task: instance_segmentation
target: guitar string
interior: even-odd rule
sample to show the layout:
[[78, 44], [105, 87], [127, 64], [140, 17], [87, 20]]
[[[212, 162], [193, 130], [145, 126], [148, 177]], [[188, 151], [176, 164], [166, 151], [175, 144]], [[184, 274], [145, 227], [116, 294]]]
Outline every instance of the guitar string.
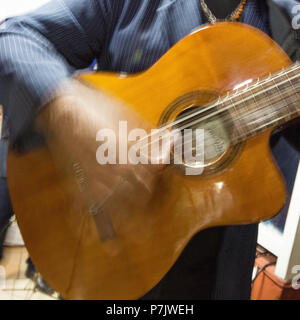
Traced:
[[[280, 78], [283, 74], [287, 76], [287, 74], [296, 71], [300, 68], [300, 66], [297, 62], [291, 69], [288, 69], [288, 71], [284, 70], [274, 76], [270, 77], [270, 76], [262, 80], [258, 79], [256, 83], [250, 86], [248, 85], [241, 90], [237, 90], [233, 93], [228, 93], [226, 97], [221, 97], [211, 104], [202, 107], [200, 111], [194, 112], [187, 116], [179, 119], [169, 124], [157, 129], [157, 133], [165, 131], [170, 128], [189, 119], [202, 114], [211, 110], [215, 108], [219, 105], [229, 101], [230, 99], [237, 98], [241, 95], [246, 93], [252, 89], [253, 89], [273, 81], [278, 78]], [[234, 104], [236, 105], [229, 104], [229, 106], [225, 108], [219, 109], [216, 111], [201, 119], [201, 122], [208, 119], [218, 115], [228, 110], [253, 98], [253, 96], [258, 96], [269, 91], [274, 88], [275, 88], [279, 85], [284, 84], [293, 79], [300, 77], [300, 75], [296, 75], [288, 80], [285, 80], [279, 83], [275, 86], [271, 86], [266, 89], [260, 91], [255, 94], [251, 94], [249, 98], [243, 100], [243, 102], [238, 102]], [[149, 134], [138, 141], [140, 142], [147, 139], [153, 135]], [[177, 129], [182, 130], [187, 127], [180, 127]], [[154, 140], [144, 146], [158, 141]]]
[[[219, 109], [215, 112], [210, 114], [206, 117], [188, 124], [188, 126], [203, 122], [203, 121], [216, 116], [232, 108], [236, 108], [239, 104], [243, 104], [247, 100], [252, 99], [256, 97], [260, 97], [262, 94], [267, 92], [274, 88], [286, 83], [291, 80], [298, 77], [298, 75], [294, 76], [293, 78], [289, 78], [286, 74], [294, 71], [298, 69], [298, 65], [296, 68], [293, 68], [287, 72], [284, 73], [288, 79], [266, 89], [253, 94], [248, 98], [243, 100], [242, 102], [232, 103], [226, 108]], [[247, 89], [240, 90], [233, 94], [228, 94], [230, 95], [225, 96], [225, 99], [220, 99], [212, 104], [213, 108], [221, 104], [228, 102], [234, 98], [238, 97], [243, 94], [248, 93], [246, 92], [251, 91], [259, 86], [263, 85], [264, 83], [268, 83], [274, 81], [275, 76], [269, 80], [270, 77], [261, 81], [257, 81], [257, 83], [253, 85], [245, 87]], [[159, 129], [158, 128], [158, 132], [163, 131], [177, 123], [185, 121], [187, 117], [188, 118], [195, 117], [195, 115], [201, 114], [202, 112], [206, 112], [212, 108], [210, 107], [206, 108], [204, 107], [205, 110], [201, 110], [200, 112], [195, 112], [190, 115], [172, 123]], [[266, 108], [264, 103], [264, 108], [256, 108], [248, 114], [247, 113], [243, 114], [241, 118], [235, 118], [235, 121], [242, 120], [240, 119], [244, 118], [252, 113], [255, 114], [261, 109], [264, 111], [268, 109]], [[147, 147], [150, 143], [151, 144], [158, 142], [161, 138], [152, 141], [143, 147]], [[152, 135], [149, 135], [139, 140], [140, 143], [144, 139], [148, 138]], [[276, 77], [277, 78], [281, 77], [283, 72], [280, 72]], [[276, 102], [282, 101], [276, 97], [273, 97], [273, 99], [276, 99]], [[179, 130], [183, 130], [187, 126], [178, 128]], [[280, 108], [272, 113], [278, 113], [281, 108]], [[283, 106], [282, 108], [290, 107], [287, 103], [287, 106]], [[232, 122], [232, 118], [230, 116], [230, 122]], [[289, 88], [284, 89], [289, 91]], [[167, 136], [166, 134], [163, 136]], [[270, 97], [269, 100], [270, 103]], [[273, 121], [276, 122], [276, 120]]]
[[[187, 125], [187, 126], [191, 126], [195, 125], [199, 122], [203, 122], [203, 121], [218, 115], [232, 108], [236, 108], [237, 104], [235, 103], [231, 103], [228, 107], [221, 109], [213, 113], [212, 113], [207, 116], [200, 119], [195, 120]], [[271, 106], [269, 106], [266, 107], [253, 109], [253, 113], [254, 113], [260, 109], [266, 110], [267, 108], [267, 107], [271, 108]], [[276, 99], [276, 101], [280, 101], [283, 99], [279, 99], [276, 97], [273, 98], [269, 98], [269, 102], [270, 100], [271, 99]], [[186, 128], [186, 126], [183, 126], [179, 128], [182, 130]], [[246, 99], [244, 99], [244, 101], [240, 103], [243, 104], [245, 100], [246, 102]], [[285, 108], [288, 106], [282, 106]], [[244, 116], [248, 114], [246, 113], [245, 113]], [[249, 100], [248, 98], [247, 100]], [[238, 104], [240, 104], [239, 102]], [[251, 112], [250, 113], [251, 115]]]
[[[258, 127], [256, 127], [252, 130], [249, 130], [245, 133], [242, 132], [230, 139], [230, 144], [226, 146], [226, 150], [229, 146], [229, 145], [233, 145], [239, 142], [252, 135], [252, 133], [258, 133], [262, 129], [269, 126], [274, 123], [279, 121], [280, 120], [289, 117], [287, 116], [292, 116], [299, 113], [299, 112], [300, 111], [296, 110], [295, 111], [288, 113], [281, 117], [278, 117], [275, 119], [270, 118], [270, 120], [262, 125]], [[206, 142], [205, 148], [206, 152], [210, 151], [211, 150], [215, 150], [214, 143], [208, 143], [206, 138]], [[272, 113], [279, 113], [280, 111], [285, 109], [285, 107], [282, 107]], [[190, 144], [192, 140], [184, 140], [184, 145]], [[226, 126], [226, 122], [229, 123], [226, 120], [224, 125], [224, 120], [218, 127], [222, 126]], [[229, 121], [232, 123], [232, 119], [230, 117]], [[257, 113], [257, 109], [256, 111], [255, 109], [253, 113]], [[240, 119], [241, 119], [245, 118], [244, 117], [243, 115]], [[252, 113], [248, 113], [247, 116]], [[208, 141], [212, 140], [214, 139], [210, 139]]]
[[[250, 86], [248, 85], [247, 84], [246, 88], [240, 89], [242, 90], [239, 89], [230, 93], [230, 91], [226, 96], [222, 97], [219, 97], [219, 99], [211, 104], [208, 104], [206, 108], [205, 104], [201, 110], [194, 112], [189, 115], [171, 123], [170, 124], [160, 128], [162, 131], [187, 120], [188, 119], [201, 114], [210, 110], [216, 107], [221, 103], [223, 103], [227, 101], [231, 98], [239, 97], [242, 94], [247, 93], [247, 91]], [[251, 88], [255, 88], [259, 86], [261, 86], [269, 82], [271, 82], [278, 78], [282, 77], [282, 72], [275, 76], [270, 79], [270, 75], [267, 79], [258, 80], [255, 84], [251, 85]], [[256, 95], [266, 92], [270, 90], [276, 86], [271, 86], [264, 90], [258, 92]], [[285, 71], [286, 74], [294, 71], [300, 69], [300, 65], [293, 69], [289, 69], [286, 73]], [[285, 80], [278, 84], [279, 85], [286, 83], [289, 80]], [[289, 79], [291, 80], [295, 78], [300, 77], [300, 75], [296, 75], [295, 77]], [[250, 96], [250, 97], [244, 100], [244, 101], [248, 100], [252, 98], [252, 96]], [[220, 113], [224, 111], [226, 111], [223, 109], [219, 109]], [[230, 104], [226, 109], [227, 110], [231, 108]], [[239, 104], [238, 102], [236, 105]], [[212, 114], [215, 115], [217, 114]]]
[[[272, 119], [269, 114], [268, 117], [270, 118], [268, 122], [266, 122], [260, 126], [256, 127], [252, 130], [249, 130], [245, 133], [242, 132], [230, 139], [230, 145], [233, 145], [238, 143], [242, 141], [246, 138], [251, 136], [253, 132], [254, 133], [257, 133], [261, 131], [261, 129], [267, 128], [268, 127], [272, 124], [290, 116], [292, 116], [296, 114], [299, 114], [299, 110], [295, 110], [275, 119]], [[234, 123], [231, 117], [227, 115], [227, 118], [214, 128], [222, 127], [226, 127], [226, 124], [230, 123]], [[245, 114], [238, 118], [233, 119], [237, 122], [237, 121], [245, 119], [248, 116], [252, 114], [257, 114], [257, 118], [259, 114], [257, 109], [256, 109], [251, 112]], [[211, 150], [209, 149], [215, 150], [214, 146], [216, 145], [213, 143], [210, 144], [206, 143], [205, 148], [206, 152]], [[285, 110], [287, 106], [283, 106], [278, 109], [279, 110], [275, 110], [271, 113], [279, 114], [281, 110]], [[192, 139], [188, 139], [190, 140], [184, 140], [184, 146], [188, 145], [189, 144], [194, 140]], [[286, 99], [283, 98], [281, 101], [276, 100], [277, 104]], [[261, 113], [265, 115], [265, 112]], [[266, 120], [262, 120], [260, 121], [264, 121]], [[264, 117], [267, 118], [267, 116]], [[263, 109], [265, 108], [260, 108]]]
[[[261, 126], [257, 127], [253, 130], [248, 130], [247, 134], [241, 133], [237, 136], [234, 136], [234, 137], [230, 139], [230, 142], [223, 151], [224, 151], [231, 145], [233, 145], [240, 142], [244, 140], [244, 138], [251, 137], [252, 133], [256, 133], [262, 129], [262, 128], [267, 127], [271, 124], [279, 120], [287, 117], [287, 114], [283, 116], [274, 120], [271, 119], [267, 122]], [[214, 144], [214, 139], [209, 137], [209, 139], [205, 138], [205, 149], [204, 149], [207, 153], [212, 150], [214, 152], [216, 152], [215, 143]], [[189, 144], [189, 148], [193, 139], [189, 139], [191, 140], [184, 140], [184, 147]], [[289, 115], [293, 115], [299, 111], [293, 111], [295, 112], [290, 112]], [[210, 141], [212, 140], [213, 142]]]
[[[278, 86], [279, 86], [288, 82], [289, 81], [285, 80], [276, 85], [272, 86], [260, 91], [253, 95], [252, 94], [241, 102], [238, 102], [233, 105], [232, 103], [228, 106], [224, 108], [218, 110], [201, 119], [201, 121], [206, 120], [232, 108], [237, 106], [238, 105], [242, 104], [243, 105], [245, 101], [247, 101], [253, 98], [253, 96], [259, 96], [270, 91]], [[252, 86], [248, 86], [244, 89], [236, 93], [230, 94], [230, 93], [225, 96], [224, 100], [222, 99], [219, 100], [215, 103], [213, 103], [213, 107], [217, 107], [217, 106], [226, 102], [230, 102], [230, 99], [232, 99], [240, 96], [241, 95], [246, 93], [252, 89], [261, 86], [266, 83], [259, 82]], [[206, 111], [212, 109], [210, 108], [205, 108], [205, 106], [204, 105], [205, 110], [200, 110], [199, 114]], [[292, 80], [299, 77], [300, 79], [300, 74], [288, 79]], [[274, 81], [274, 78], [268, 81], [270, 82]], [[193, 126], [194, 122], [193, 121], [192, 124], [188, 124]], [[184, 127], [179, 128], [184, 130]], [[290, 72], [294, 71], [295, 70], [291, 70]], [[277, 77], [277, 78], [281, 76], [281, 75]], [[170, 125], [173, 126], [173, 124]]]
[[[234, 138], [243, 138], [248, 136], [249, 134], [254, 133], [260, 129], [264, 127], [268, 127], [271, 123], [276, 122], [300, 112], [300, 110], [296, 110], [285, 114], [281, 117], [277, 117], [276, 119], [273, 119], [271, 115], [276, 114], [280, 114], [281, 110], [285, 110], [288, 105], [283, 105], [279, 108], [275, 110], [273, 108], [273, 112], [271, 114], [265, 115], [266, 111], [267, 111], [265, 105], [262, 100], [261, 106], [263, 107], [252, 109], [250, 112], [242, 114], [240, 117], [236, 117], [232, 119], [230, 115], [225, 118], [219, 126], [224, 126], [225, 128], [229, 121], [231, 124], [237, 123], [241, 120], [245, 120], [246, 118], [250, 116], [255, 115], [255, 119], [254, 122], [261, 121], [265, 123], [260, 126], [246, 132], [246, 134], [241, 133], [239, 136], [235, 136]], [[277, 99], [276, 97], [271, 97], [271, 99], [269, 99], [269, 102], [273, 102], [273, 101], [278, 104], [283, 101], [286, 101], [286, 97], [282, 97], [281, 99]], [[265, 122], [264, 118], [270, 118], [271, 122]], [[288, 87], [284, 90], [288, 91]], [[234, 126], [233, 127], [237, 129], [238, 127]], [[241, 126], [242, 129], [246, 126]], [[293, 101], [294, 104], [297, 101]], [[256, 104], [254, 105], [258, 105], [260, 104]]]
[[[265, 100], [260, 95], [260, 103], [255, 102], [254, 106], [261, 106], [263, 107], [256, 108], [247, 113], [243, 113], [240, 117], [234, 117], [234, 122], [230, 115], [226, 117], [226, 113], [221, 124], [217, 127], [223, 126], [224, 128], [228, 122], [233, 124], [238, 122], [239, 120], [243, 120], [252, 115], [252, 114], [256, 115], [255, 120], [250, 122], [257, 122], [258, 120], [265, 121], [264, 118], [270, 117], [270, 113], [266, 116], [265, 114], [268, 110], [265, 104]], [[283, 101], [287, 101], [287, 98], [292, 98], [283, 96], [282, 92], [290, 92], [290, 88], [288, 86], [283, 90], [281, 90], [281, 100], [274, 96], [268, 99], [269, 104], [274, 101], [277, 105], [278, 104]], [[273, 123], [293, 115], [299, 112], [299, 109], [294, 112], [287, 113], [282, 117], [278, 117], [270, 122], [258, 127], [260, 131], [262, 127], [266, 127]], [[257, 127], [253, 130], [248, 130], [246, 134], [241, 134], [237, 137], [233, 137], [231, 140], [231, 145], [234, 140], [238, 141], [248, 136], [256, 131], [258, 132]], [[290, 107], [291, 103], [286, 102], [286, 104], [279, 108], [275, 110], [271, 105], [267, 107], [273, 108], [271, 115], [276, 114], [280, 114], [281, 110], [286, 110], [287, 107]], [[232, 107], [236, 107], [237, 103], [232, 103]], [[156, 139], [158, 140], [151, 141], [150, 145], [151, 144], [161, 139]], [[297, 102], [293, 100], [292, 104], [294, 105]], [[219, 110], [224, 113], [224, 108]], [[276, 84], [273, 88], [278, 86], [281, 84]], [[186, 144], [191, 142], [189, 140], [185, 142]], [[259, 114], [260, 110], [263, 117]], [[249, 91], [253, 89], [252, 85]], [[233, 96], [230, 96], [231, 101], [232, 100]], [[199, 122], [204, 121], [201, 118]], [[149, 143], [148, 144], [143, 147], [148, 147]], [[265, 90], [266, 92], [270, 90], [270, 88], [267, 89], [269, 90]], [[255, 95], [251, 98], [255, 99]], [[236, 125], [233, 127], [238, 128]], [[247, 91], [243, 90], [243, 92]], [[261, 91], [257, 94], [261, 93]], [[245, 98], [243, 102], [246, 100]], [[239, 128], [243, 128], [242, 126]]]

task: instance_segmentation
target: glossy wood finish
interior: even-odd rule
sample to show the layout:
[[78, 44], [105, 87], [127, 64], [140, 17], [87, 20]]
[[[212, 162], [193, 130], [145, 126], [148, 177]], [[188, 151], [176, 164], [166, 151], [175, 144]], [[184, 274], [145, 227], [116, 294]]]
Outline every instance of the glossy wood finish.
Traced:
[[[155, 199], [147, 212], [140, 212], [133, 207], [130, 216], [122, 217], [122, 203], [112, 205], [110, 213], [117, 236], [112, 241], [100, 242], [93, 218], [88, 214], [81, 203], [75, 182], [63, 180], [57, 171], [46, 148], [20, 156], [10, 151], [8, 163], [8, 174], [13, 204], [24, 239], [34, 263], [50, 285], [68, 299], [137, 299], [156, 285], [174, 263], [187, 243], [198, 231], [212, 226], [253, 223], [271, 217], [279, 211], [285, 200], [285, 185], [274, 164], [269, 147], [269, 131], [247, 141], [241, 154], [222, 172], [204, 177], [189, 177], [170, 167], [165, 172]], [[157, 124], [162, 113], [169, 104], [181, 95], [200, 89], [223, 93], [246, 80], [263, 76], [289, 65], [291, 61], [273, 41], [254, 28], [237, 23], [222, 23], [196, 31], [178, 43], [149, 70], [136, 76], [126, 77], [108, 73], [82, 75], [82, 80], [123, 100], [153, 124]]]

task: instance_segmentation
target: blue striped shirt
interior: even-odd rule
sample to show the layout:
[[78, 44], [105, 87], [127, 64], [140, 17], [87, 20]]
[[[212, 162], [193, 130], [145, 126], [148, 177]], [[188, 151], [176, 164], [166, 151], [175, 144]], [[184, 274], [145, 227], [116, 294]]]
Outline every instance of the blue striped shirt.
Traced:
[[[99, 70], [104, 70], [133, 73], [147, 69], [153, 64], [172, 46], [195, 28], [203, 24], [202, 11], [199, 0], [60, 0], [53, 0], [40, 8], [28, 14], [8, 19], [0, 26], [0, 102], [4, 107], [4, 112], [8, 120], [10, 138], [13, 143], [21, 137], [26, 137], [30, 142], [30, 129], [36, 114], [40, 108], [50, 100], [54, 91], [61, 83], [69, 78], [75, 71], [89, 67], [93, 61], [97, 58]], [[268, 11], [266, 1], [258, 0], [248, 0], [243, 17], [243, 21], [260, 29], [269, 34]], [[294, 0], [277, 0], [275, 1], [291, 15], [293, 6], [300, 3]]]

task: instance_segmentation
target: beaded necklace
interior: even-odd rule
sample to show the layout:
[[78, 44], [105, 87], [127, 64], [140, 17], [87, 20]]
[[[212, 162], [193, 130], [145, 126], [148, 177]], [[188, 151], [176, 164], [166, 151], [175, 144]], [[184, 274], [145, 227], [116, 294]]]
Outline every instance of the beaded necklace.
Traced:
[[207, 18], [210, 23], [215, 23], [218, 21], [238, 21], [240, 18], [244, 10], [247, 0], [242, 0], [236, 9], [223, 20], [219, 19], [216, 18], [216, 17], [208, 7], [204, 0], [200, 0], [200, 1], [203, 11]]

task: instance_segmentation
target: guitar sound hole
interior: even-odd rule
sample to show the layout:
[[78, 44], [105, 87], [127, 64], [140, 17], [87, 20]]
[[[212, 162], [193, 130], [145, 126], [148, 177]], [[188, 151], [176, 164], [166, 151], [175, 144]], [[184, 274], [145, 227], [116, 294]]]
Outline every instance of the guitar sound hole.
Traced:
[[[173, 128], [179, 128], [183, 125], [187, 124], [188, 129], [192, 129], [193, 135], [193, 146], [192, 151], [194, 155], [196, 151], [195, 148], [197, 138], [198, 139], [203, 139], [202, 133], [197, 132], [197, 129], [201, 129], [204, 134], [204, 166], [207, 166], [218, 161], [227, 151], [230, 146], [230, 133], [227, 127], [229, 120], [228, 115], [214, 116], [210, 116], [211, 112], [207, 112], [203, 107], [194, 106], [187, 109], [182, 112], [177, 116], [175, 121], [183, 121]], [[199, 117], [199, 123], [189, 126], [187, 122], [191, 120], [184, 121], [185, 118], [195, 114], [196, 122]], [[201, 118], [205, 119], [202, 122]], [[186, 163], [187, 166], [191, 164]]]
[[[176, 101], [168, 106], [161, 118], [159, 125], [163, 126], [172, 122], [181, 121], [172, 127], [179, 130], [183, 133], [182, 128], [188, 128], [193, 130], [193, 154], [195, 154], [196, 139], [202, 138], [204, 132], [204, 161], [197, 163], [184, 162], [184, 166], [191, 167], [201, 167], [204, 169], [202, 175], [212, 174], [226, 169], [233, 160], [237, 157], [241, 150], [243, 144], [238, 144], [231, 147], [230, 138], [234, 130], [230, 116], [226, 111], [216, 113], [217, 108], [202, 107], [217, 98], [216, 93], [207, 91], [198, 91], [187, 94], [175, 100]], [[196, 129], [203, 129], [200, 137], [196, 136], [197, 132]], [[193, 120], [191, 123], [191, 116]]]

